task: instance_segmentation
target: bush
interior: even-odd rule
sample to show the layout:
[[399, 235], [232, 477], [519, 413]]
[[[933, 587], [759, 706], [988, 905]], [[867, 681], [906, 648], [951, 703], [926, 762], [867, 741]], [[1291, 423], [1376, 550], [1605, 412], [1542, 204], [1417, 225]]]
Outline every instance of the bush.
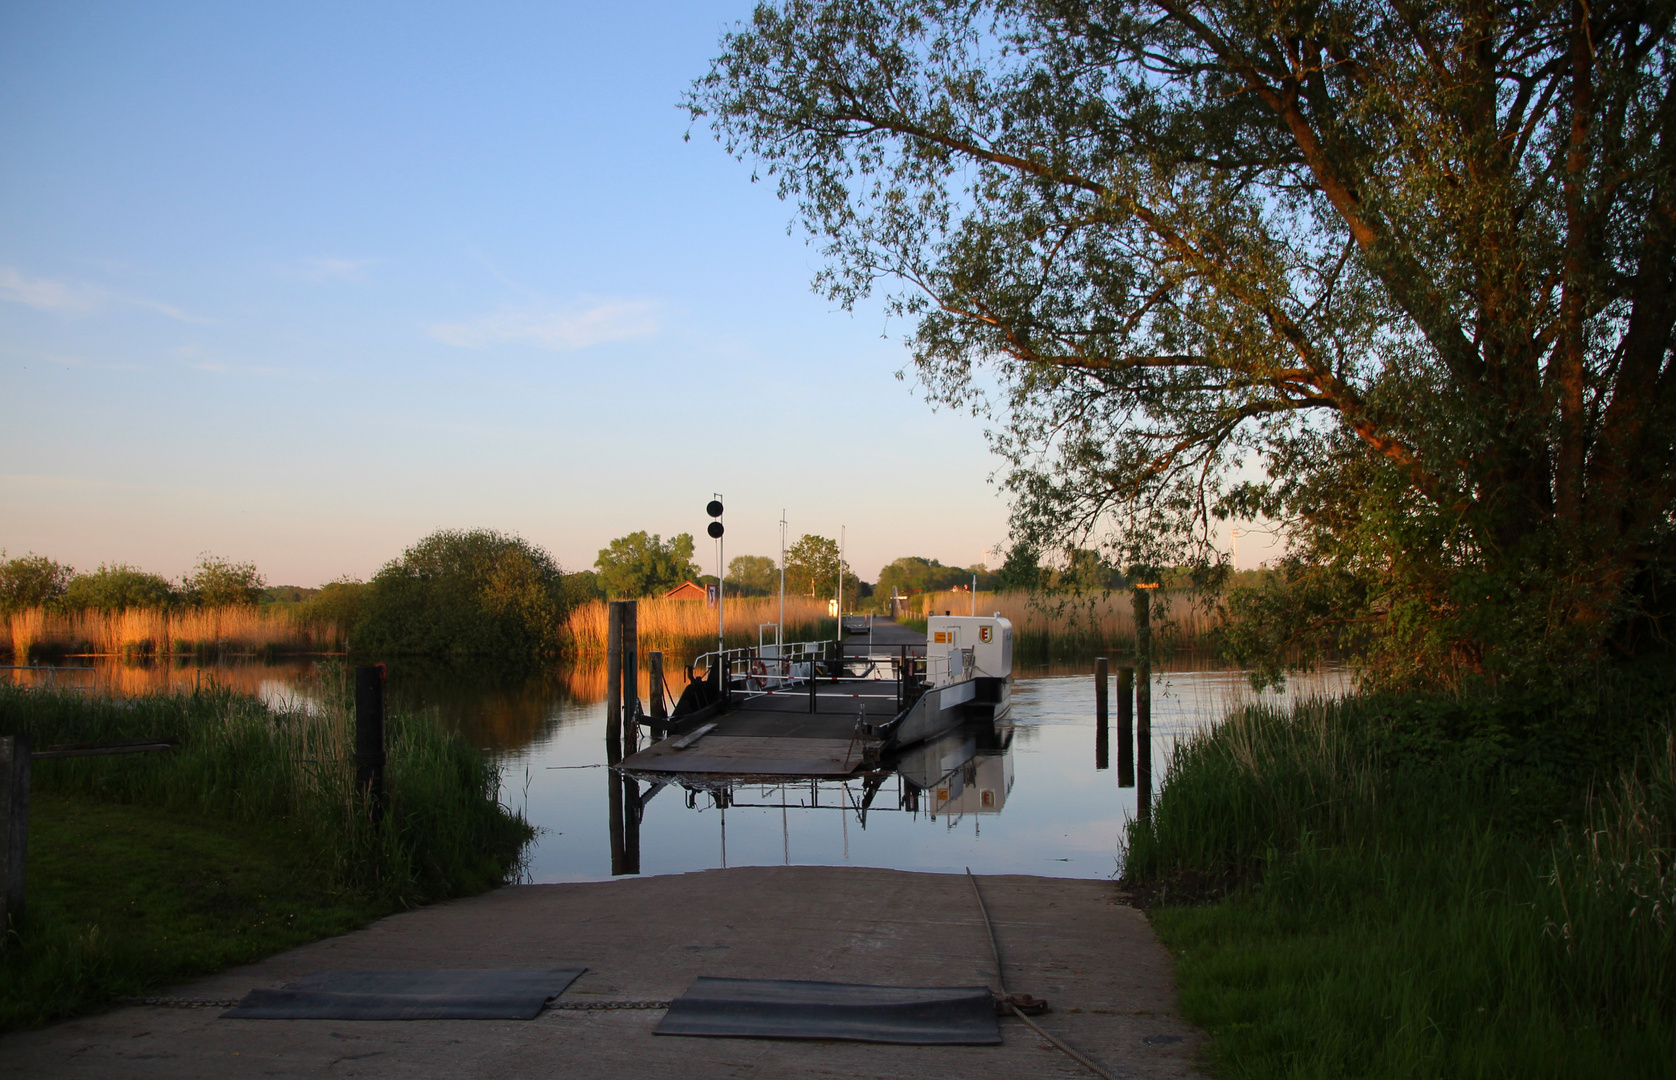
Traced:
[[491, 658], [528, 661], [554, 656], [559, 651], [567, 598], [563, 573], [549, 554], [524, 540], [487, 530], [443, 531], [431, 535], [382, 568], [356, 600], [360, 609], [349, 639], [352, 651], [374, 655], [417, 655]]

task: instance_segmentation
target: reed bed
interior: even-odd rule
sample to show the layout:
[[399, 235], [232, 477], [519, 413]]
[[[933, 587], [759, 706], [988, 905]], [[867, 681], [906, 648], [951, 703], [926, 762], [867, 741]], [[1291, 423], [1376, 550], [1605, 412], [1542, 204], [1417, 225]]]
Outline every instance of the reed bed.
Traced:
[[[716, 646], [717, 624], [716, 608], [700, 602], [656, 598], [639, 600], [636, 610], [640, 654], [655, 650], [663, 651], [671, 671], [678, 658], [681, 663]], [[725, 606], [725, 639], [729, 649], [757, 645], [760, 626], [779, 621], [779, 597], [726, 599]], [[568, 655], [585, 660], [605, 657], [608, 621], [606, 602], [594, 600], [575, 609], [567, 619], [565, 639]], [[784, 640], [788, 642], [832, 638], [837, 622], [829, 616], [826, 599], [786, 597]], [[772, 628], [765, 632], [771, 640]]]
[[113, 612], [96, 611], [56, 612], [34, 607], [10, 614], [6, 639], [15, 661], [43, 652], [100, 655], [147, 655], [208, 652], [335, 652], [343, 650], [347, 636], [340, 626], [283, 610], [263, 610], [249, 605], [172, 611], [153, 609], [129, 609]]
[[[1080, 597], [1052, 596], [1013, 591], [977, 592], [975, 610], [980, 616], [998, 612], [1014, 625], [1016, 652], [1026, 657], [1045, 658], [1094, 646], [1133, 651], [1134, 625], [1132, 596], [1125, 592]], [[1222, 623], [1187, 591], [1160, 591], [1154, 595], [1151, 619], [1157, 649], [1190, 648], [1206, 645]], [[911, 622], [919, 622], [929, 614], [972, 615], [975, 599], [970, 591], [954, 590], [921, 594], [910, 599]]]
[[257, 698], [222, 688], [127, 699], [30, 689], [0, 683], [0, 733], [30, 736], [37, 745], [154, 737], [178, 739], [178, 748], [160, 754], [44, 760], [35, 764], [34, 784], [40, 790], [264, 825], [282, 825], [303, 835], [327, 885], [373, 897], [386, 906], [402, 906], [481, 891], [502, 882], [515, 871], [523, 845], [532, 834], [524, 819], [499, 803], [499, 772], [489, 760], [431, 717], [392, 711], [386, 724], [388, 814], [382, 827], [374, 822], [355, 783], [353, 703], [346, 673], [341, 667], [320, 677], [304, 703], [276, 710]]
[[[1217, 1071], [1232, 1077], [1663, 1076], [1676, 1045], [1676, 744], [1668, 707], [1649, 697], [1627, 702], [1612, 721], [1651, 735], [1630, 765], [1609, 766], [1615, 751], [1591, 759], [1579, 715], [1602, 713], [1563, 702], [1525, 712], [1503, 701], [1367, 696], [1238, 710], [1215, 729], [1177, 743], [1151, 820], [1130, 823], [1125, 876], [1178, 961], [1184, 1011], [1211, 1032]], [[1617, 776], [1586, 802], [1580, 795], [1597, 776]]]

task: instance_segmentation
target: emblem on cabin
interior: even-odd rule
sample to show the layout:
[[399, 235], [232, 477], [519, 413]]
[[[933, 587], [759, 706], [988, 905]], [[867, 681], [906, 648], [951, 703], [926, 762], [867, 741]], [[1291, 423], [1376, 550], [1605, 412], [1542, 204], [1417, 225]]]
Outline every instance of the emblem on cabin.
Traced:
[[993, 635], [993, 627], [989, 626], [982, 626], [979, 630], [979, 638], [981, 642], [986, 644], [991, 642]]

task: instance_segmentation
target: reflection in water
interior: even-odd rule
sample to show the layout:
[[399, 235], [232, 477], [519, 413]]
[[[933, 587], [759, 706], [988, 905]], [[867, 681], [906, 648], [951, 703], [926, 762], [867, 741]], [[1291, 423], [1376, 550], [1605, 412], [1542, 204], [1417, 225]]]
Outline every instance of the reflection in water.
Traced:
[[[1091, 667], [1021, 670], [1015, 679], [1011, 720], [1000, 729], [951, 732], [847, 781], [737, 781], [688, 785], [619, 775], [605, 766], [602, 667], [507, 673], [486, 666], [409, 662], [390, 665], [389, 686], [393, 706], [428, 710], [492, 753], [502, 768], [503, 797], [541, 830], [527, 858], [531, 881], [597, 880], [624, 873], [677, 873], [728, 865], [864, 865], [914, 870], [1103, 877], [1119, 869], [1123, 821], [1135, 811], [1134, 790], [1119, 787], [1119, 769], [1101, 770]], [[307, 707], [336, 685], [334, 661], [299, 658], [270, 663], [87, 663], [75, 672], [4, 672], [7, 677], [37, 685], [51, 679], [104, 693], [135, 694], [219, 684], [292, 707]], [[1232, 705], [1255, 699], [1242, 672], [1179, 663], [1160, 667], [1153, 684], [1153, 755], [1162, 767], [1176, 740], [1223, 716]], [[1310, 694], [1337, 695], [1348, 683], [1344, 671], [1294, 678], [1284, 694], [1266, 693], [1259, 699], [1282, 704]], [[643, 702], [650, 692], [643, 673], [640, 691]]]

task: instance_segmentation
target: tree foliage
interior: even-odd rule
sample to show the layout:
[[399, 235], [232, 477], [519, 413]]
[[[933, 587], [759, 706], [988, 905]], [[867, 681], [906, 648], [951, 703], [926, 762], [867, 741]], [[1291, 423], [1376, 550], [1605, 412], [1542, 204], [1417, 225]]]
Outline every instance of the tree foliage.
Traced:
[[527, 661], [558, 654], [565, 611], [564, 574], [548, 553], [524, 540], [489, 530], [441, 530], [419, 542], [376, 573], [364, 593], [345, 587], [342, 598], [359, 616], [350, 638], [352, 651], [375, 656], [418, 655], [490, 658], [507, 661]]
[[726, 582], [730, 592], [748, 596], [763, 596], [778, 593], [780, 581], [779, 569], [775, 560], [766, 556], [742, 555], [729, 560]]
[[1099, 543], [1114, 564], [1218, 564], [1207, 543], [1217, 518], [1271, 516], [1287, 530], [1293, 555], [1269, 593], [1239, 600], [1244, 647], [1271, 655], [1291, 644], [1330, 641], [1367, 648], [1392, 680], [1440, 671], [1518, 672], [1663, 635], [1676, 478], [1676, 359], [1671, 348], [1676, 264], [1676, 60], [1670, 3], [1336, 2], [784, 0], [724, 36], [721, 54], [685, 99], [731, 151], [774, 178], [828, 258], [817, 285], [846, 305], [888, 281], [891, 310], [911, 324], [914, 371], [933, 400], [993, 415], [996, 447], [1010, 459], [1015, 538], [1037, 552]]
[[64, 606], [74, 609], [92, 609], [108, 613], [130, 609], [167, 609], [179, 603], [182, 597], [168, 579], [123, 563], [101, 564], [94, 572], [76, 575], [69, 583], [63, 598]]
[[264, 597], [265, 581], [254, 563], [239, 563], [206, 553], [202, 555], [192, 574], [185, 583], [185, 596], [190, 603], [203, 607], [258, 605]]
[[4, 552], [0, 552], [0, 613], [8, 613], [28, 608], [55, 606], [65, 594], [74, 576], [74, 569], [44, 556], [31, 553], [8, 560], [4, 559]]
[[[786, 553], [786, 585], [788, 593], [816, 597], [835, 597], [841, 567], [839, 545], [831, 539], [805, 533]], [[859, 582], [845, 561], [842, 565], [845, 595], [852, 598], [859, 596]]]
[[970, 586], [976, 573], [979, 589], [993, 589], [997, 582], [996, 576], [990, 573], [981, 564], [966, 568], [945, 566], [933, 558], [912, 556], [895, 559], [880, 570], [874, 590], [887, 596], [893, 590], [901, 595]]
[[681, 533], [665, 541], [658, 535], [640, 531], [613, 540], [607, 548], [600, 550], [595, 565], [598, 571], [598, 584], [610, 598], [633, 599], [660, 595], [686, 581], [696, 579], [700, 570], [693, 561], [694, 541], [690, 533]]

